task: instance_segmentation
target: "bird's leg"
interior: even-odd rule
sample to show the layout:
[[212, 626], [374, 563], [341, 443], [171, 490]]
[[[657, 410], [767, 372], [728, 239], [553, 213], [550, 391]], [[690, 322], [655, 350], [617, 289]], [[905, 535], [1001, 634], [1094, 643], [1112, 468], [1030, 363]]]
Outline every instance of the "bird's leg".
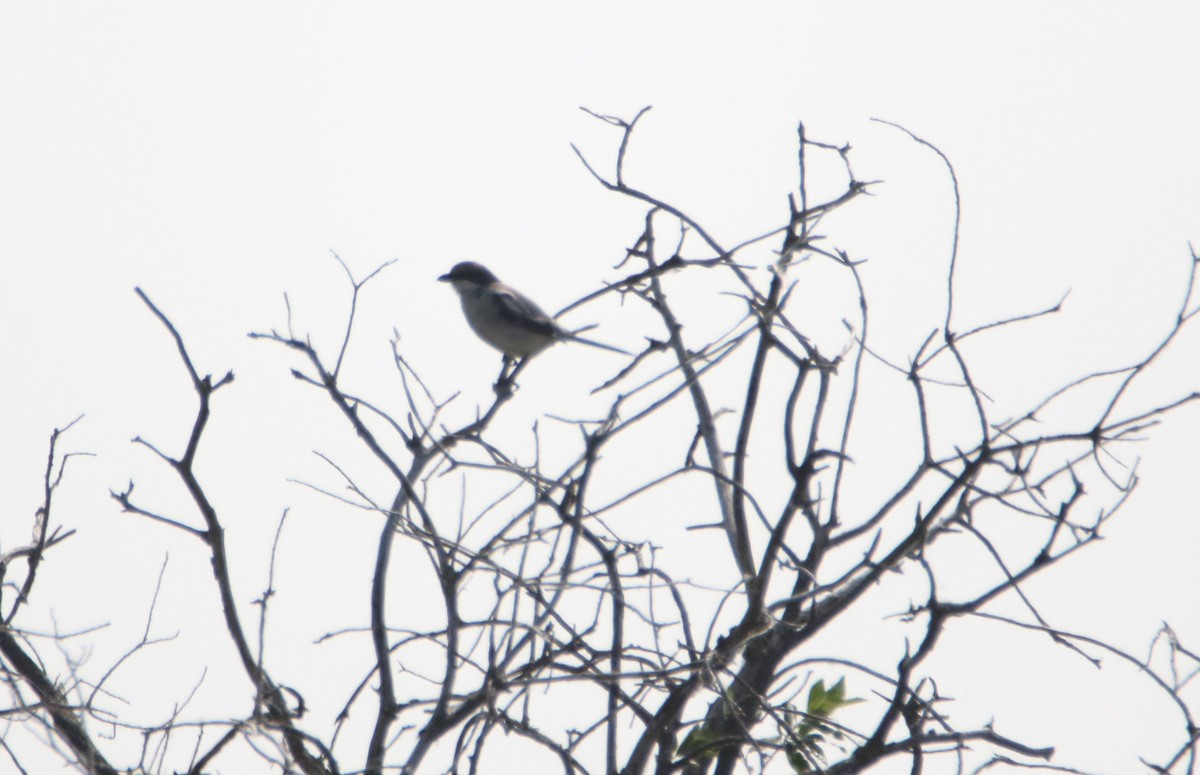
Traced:
[[515, 376], [523, 364], [523, 359], [519, 361], [515, 360], [507, 354], [503, 356], [502, 367], [500, 374], [494, 386], [494, 390], [497, 396], [507, 398], [511, 396], [516, 386], [515, 381]]

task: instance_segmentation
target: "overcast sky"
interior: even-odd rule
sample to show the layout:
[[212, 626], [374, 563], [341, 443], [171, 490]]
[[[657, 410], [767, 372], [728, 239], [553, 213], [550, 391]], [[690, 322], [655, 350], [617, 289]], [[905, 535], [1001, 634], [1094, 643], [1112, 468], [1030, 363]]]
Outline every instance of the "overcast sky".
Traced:
[[[236, 453], [209, 464], [211, 473], [255, 493], [262, 510], [245, 544], [270, 536], [279, 512], [294, 501], [285, 479], [314, 470], [310, 450], [274, 447], [318, 402], [263, 406], [287, 388], [290, 360], [244, 334], [285, 324], [288, 292], [297, 326], [324, 347], [336, 344], [347, 296], [332, 249], [359, 275], [395, 258], [365, 297], [354, 363], [366, 385], [389, 370], [386, 340], [397, 328], [407, 353], [442, 395], [462, 389], [465, 407], [486, 398], [497, 363], [460, 320], [456, 299], [434, 279], [458, 259], [477, 258], [554, 310], [599, 285], [636, 237], [643, 211], [598, 187], [573, 156], [571, 142], [602, 165], [611, 164], [616, 134], [577, 107], [628, 117], [651, 104], [627, 160], [631, 181], [686, 209], [728, 245], [780, 224], [794, 183], [796, 123], [820, 140], [851, 144], [858, 178], [884, 181], [829, 240], [864, 259], [889, 326], [877, 333], [881, 347], [902, 362], [927, 331], [908, 311], [944, 270], [954, 218], [948, 178], [936, 157], [871, 117], [898, 123], [937, 145], [955, 164], [962, 196], [960, 323], [965, 327], [1054, 303], [1070, 289], [1064, 313], [1033, 339], [998, 345], [989, 383], [1011, 407], [1067, 377], [1126, 364], [1166, 331], [1187, 275], [1189, 241], [1200, 247], [1200, 69], [1196, 56], [1200, 3], [1100, 2], [931, 2], [105, 3], [5, 2], [0, 8], [0, 428], [1, 551], [27, 540], [51, 429], [85, 413], [68, 446], [89, 452], [59, 520], [80, 530], [61, 562], [48, 564], [41, 604], [68, 630], [118, 618], [97, 611], [128, 610], [136, 633], [165, 551], [176, 575], [207, 580], [200, 547], [117, 513], [106, 492], [135, 476], [151, 498], [166, 475], [127, 441], [140, 433], [170, 446], [183, 440], [193, 404], [170, 343], [132, 291], [140, 285], [180, 326], [202, 371], [238, 373], [239, 391], [227, 411], [266, 424], [246, 440], [235, 422], [214, 433]], [[1140, 451], [1143, 487], [1102, 546], [1078, 559], [1048, 591], [1062, 627], [1085, 625], [1139, 654], [1164, 619], [1200, 647], [1196, 571], [1200, 410], [1189, 407], [1153, 431]], [[1090, 718], [1063, 749], [1097, 772], [1134, 772], [1137, 761], [1111, 762], [1101, 738], [1158, 734], [1157, 700], [1131, 687], [1085, 702], [1111, 705], [1122, 721], [1099, 733]], [[1154, 396], [1182, 395], [1200, 384], [1200, 339], [1193, 331], [1166, 360]], [[542, 384], [525, 385], [528, 400], [571, 403]], [[607, 336], [630, 344], [638, 333], [613, 325]], [[1018, 705], [993, 711], [1007, 720], [1031, 711]]]

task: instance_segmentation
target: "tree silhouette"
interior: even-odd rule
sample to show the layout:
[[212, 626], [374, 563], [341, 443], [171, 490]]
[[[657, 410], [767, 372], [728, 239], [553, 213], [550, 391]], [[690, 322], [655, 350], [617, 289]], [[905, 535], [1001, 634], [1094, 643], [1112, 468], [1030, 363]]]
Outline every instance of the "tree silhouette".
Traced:
[[[970, 628], [992, 623], [1039, 634], [1038, 649], [1063, 649], [1099, 667], [1103, 658], [1133, 664], [1179, 711], [1177, 748], [1143, 752], [1154, 772], [1194, 772], [1197, 731], [1187, 690], [1200, 662], [1165, 625], [1145, 659], [1049, 621], [1026, 584], [1035, 576], [1067, 572], [1062, 561], [1096, 542], [1137, 483], [1120, 450], [1165, 415], [1199, 397], [1195, 390], [1146, 406], [1133, 396], [1195, 313], [1196, 252], [1167, 333], [1134, 364], [1078, 376], [1011, 417], [997, 417], [978, 374], [975, 343], [1004, 330], [1048, 325], [1061, 304], [964, 329], [959, 324], [957, 218], [937, 323], [901, 363], [872, 348], [864, 262], [827, 243], [826, 221], [879, 186], [854, 177], [849, 148], [813, 141], [798, 127], [798, 189], [787, 197], [787, 219], [767, 232], [727, 245], [682, 209], [629, 183], [625, 159], [643, 110], [630, 121], [592, 113], [619, 133], [615, 164], [607, 172], [575, 150], [598, 184], [645, 207], [645, 217], [611, 280], [559, 313], [614, 299], [647, 313], [643, 344], [596, 388], [581, 416], [533, 418], [534, 452], [492, 429], [520, 394], [525, 364], [501, 373], [492, 400], [456, 425], [459, 395], [436, 396], [394, 338], [392, 356], [405, 410], [386, 409], [393, 386], [358, 385], [346, 368], [361, 292], [387, 265], [350, 282], [351, 308], [336, 352], [324, 352], [289, 324], [250, 336], [295, 354], [294, 378], [354, 432], [359, 459], [325, 458], [341, 489], [310, 482], [335, 507], [370, 512], [380, 530], [369, 589], [345, 589], [345, 598], [369, 597], [369, 623], [328, 637], [367, 639], [373, 656], [358, 671], [329, 727], [313, 721], [306, 700], [329, 667], [317, 664], [296, 687], [275, 678], [264, 647], [277, 547], [270, 554], [271, 582], [256, 601], [257, 619], [238, 605], [221, 514], [197, 465], [207, 452], [205, 430], [234, 374], [213, 379], [194, 363], [180, 329], [140, 288], [139, 296], [173, 340], [198, 402], [182, 452], [137, 437], [189, 494], [192, 514], [165, 513], [129, 485], [111, 494], [125, 511], [192, 537], [211, 562], [215, 590], [247, 689], [221, 718], [178, 713], [154, 725], [135, 723], [103, 687], [115, 668], [155, 642], [148, 622], [141, 641], [99, 676], [56, 658], [42, 637], [21, 627], [42, 559], [71, 536], [54, 505], [70, 456], [54, 431], [32, 543], [3, 554], [2, 676], [11, 698], [3, 716], [10, 732], [0, 750], [23, 773], [40, 745], [56, 748], [77, 770], [96, 773], [248, 770], [314, 773], [511, 772], [489, 745], [499, 736], [522, 740], [536, 763], [551, 755], [565, 773], [922, 772], [1034, 767], [1079, 772], [1053, 759], [1056, 729], [1029, 741], [1006, 734], [1003, 723], [959, 726], [930, 661], [951, 622]], [[807, 333], [793, 304], [807, 269], [820, 263], [852, 288], [841, 338]], [[833, 196], [816, 199], [808, 167], [814, 153], [838, 162], [842, 177]], [[419, 583], [436, 592], [440, 613], [433, 624], [399, 590]], [[867, 415], [870, 402], [880, 402], [912, 431], [905, 445]], [[856, 628], [859, 650], [830, 651], [821, 637], [837, 628]], [[387, 470], [387, 495], [362, 480], [363, 459]], [[1095, 410], [1059, 411], [1098, 389], [1104, 395]], [[117, 741], [140, 738], [140, 753], [116, 763]], [[913, 602], [879, 615], [881, 589]], [[736, 298], [742, 313], [726, 322], [708, 309]], [[959, 198], [952, 165], [932, 144], [896, 126], [943, 161]], [[421, 567], [397, 561], [398, 546], [419, 548]], [[712, 296], [698, 305], [676, 303], [698, 289]], [[548, 443], [544, 422], [572, 429]], [[904, 643], [900, 652], [879, 658], [885, 642]], [[987, 560], [963, 572], [962, 553]]]

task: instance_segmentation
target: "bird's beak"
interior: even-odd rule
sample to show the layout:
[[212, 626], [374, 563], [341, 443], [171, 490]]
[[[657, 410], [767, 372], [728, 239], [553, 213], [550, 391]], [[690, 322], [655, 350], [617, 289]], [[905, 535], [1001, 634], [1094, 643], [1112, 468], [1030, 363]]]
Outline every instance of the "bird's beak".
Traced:
[[451, 277], [449, 273], [442, 275], [438, 277], [438, 281], [447, 282], [451, 281]]

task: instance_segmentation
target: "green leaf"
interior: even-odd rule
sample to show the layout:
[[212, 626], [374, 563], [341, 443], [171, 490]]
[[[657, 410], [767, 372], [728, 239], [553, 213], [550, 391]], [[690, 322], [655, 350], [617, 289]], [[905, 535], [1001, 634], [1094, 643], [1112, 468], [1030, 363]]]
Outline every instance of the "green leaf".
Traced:
[[806, 757], [802, 752], [794, 750], [788, 750], [786, 754], [787, 760], [794, 772], [801, 775], [812, 771], [812, 766]]
[[807, 711], [809, 716], [821, 719], [826, 719], [843, 707], [863, 701], [859, 698], [846, 699], [845, 677], [838, 680], [832, 687], [826, 688], [823, 680], [818, 680], [812, 687], [809, 694]]
[[819, 679], [810, 687], [806, 713], [802, 714], [790, 706], [784, 709], [782, 724], [786, 726], [783, 737], [789, 741], [785, 748], [787, 759], [795, 773], [809, 773], [820, 768], [826, 760], [822, 747], [828, 736], [836, 740], [844, 739], [844, 735], [828, 721], [835, 712], [844, 707], [864, 701], [859, 698], [847, 698], [845, 678], [841, 677], [831, 686], [827, 687], [823, 679]]
[[716, 736], [704, 723], [691, 730], [682, 743], [678, 746], [677, 755], [685, 759], [699, 758], [704, 759], [710, 758], [713, 753], [712, 746], [716, 740]]
[[815, 703], [821, 702], [824, 698], [826, 693], [825, 686], [823, 679], [818, 679], [810, 689], [808, 700], [808, 706], [811, 710]]
[[836, 707], [842, 705], [845, 699], [845, 680], [842, 676], [834, 685], [827, 695], [831, 697]]

